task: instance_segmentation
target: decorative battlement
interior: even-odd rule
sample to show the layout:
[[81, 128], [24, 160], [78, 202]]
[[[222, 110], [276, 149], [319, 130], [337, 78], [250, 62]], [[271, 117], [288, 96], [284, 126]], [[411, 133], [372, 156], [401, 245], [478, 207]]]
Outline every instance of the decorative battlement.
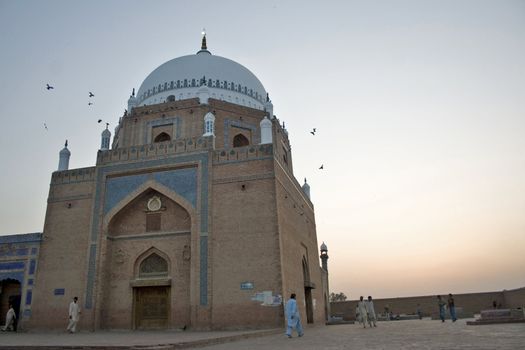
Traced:
[[265, 158], [269, 158], [273, 157], [273, 144], [265, 144], [263, 145], [254, 145], [230, 149], [216, 150], [213, 154], [213, 164], [225, 163], [232, 162]]
[[85, 168], [73, 169], [71, 170], [57, 171], [52, 174], [51, 181], [52, 185], [58, 184], [62, 184], [74, 182], [80, 182], [93, 181], [95, 178], [95, 167], [89, 167]]
[[193, 138], [174, 140], [168, 142], [164, 142], [148, 144], [138, 146], [134, 146], [103, 151], [99, 151], [97, 157], [97, 165], [103, 165], [111, 163], [150, 159], [164, 156], [208, 150], [213, 148], [213, 142], [211, 137], [193, 137]]

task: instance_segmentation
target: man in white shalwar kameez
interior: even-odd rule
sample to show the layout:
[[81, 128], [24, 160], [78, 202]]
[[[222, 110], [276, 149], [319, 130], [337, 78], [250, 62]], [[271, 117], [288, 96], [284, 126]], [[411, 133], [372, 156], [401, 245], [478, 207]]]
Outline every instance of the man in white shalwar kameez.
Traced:
[[287, 327], [286, 334], [288, 338], [292, 338], [292, 329], [295, 329], [297, 332], [299, 337], [302, 337], [304, 334], [301, 323], [299, 311], [297, 307], [296, 294], [292, 293], [289, 300], [287, 302], [285, 308], [285, 313], [287, 320]]
[[357, 306], [359, 310], [360, 319], [359, 320], [362, 325], [366, 328], [366, 324], [368, 321], [366, 305], [365, 306], [366, 302], [363, 300], [363, 296], [360, 296], [360, 301], [359, 301]]
[[16, 319], [16, 314], [12, 305], [13, 304], [9, 304], [9, 309], [6, 315], [6, 319], [5, 324], [1, 329], [3, 331], [9, 331], [14, 330], [14, 323]]
[[67, 329], [68, 333], [72, 333], [76, 332], [76, 326], [79, 320], [79, 316], [81, 312], [79, 304], [77, 303], [78, 299], [77, 297], [74, 297], [72, 302], [70, 303], [69, 308], [69, 321]]
[[370, 327], [372, 327], [372, 323], [374, 327], [377, 327], [376, 322], [376, 316], [373, 302], [371, 296], [368, 296], [368, 301], [365, 302], [365, 304], [368, 316], [368, 322]]

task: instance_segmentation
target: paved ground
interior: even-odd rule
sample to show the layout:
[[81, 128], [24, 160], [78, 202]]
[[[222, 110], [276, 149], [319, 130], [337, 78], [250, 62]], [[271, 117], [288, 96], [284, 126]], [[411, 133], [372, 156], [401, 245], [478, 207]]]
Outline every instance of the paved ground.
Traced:
[[426, 320], [408, 320], [402, 321], [379, 322], [377, 328], [371, 328], [364, 329], [359, 324], [349, 325], [336, 325], [306, 329], [304, 337], [288, 339], [281, 335], [274, 335], [248, 340], [241, 340], [233, 343], [211, 346], [204, 349], [217, 350], [226, 349], [230, 350], [243, 349], [257, 350], [268, 349], [298, 350], [321, 349], [325, 350], [340, 349], [374, 350], [385, 349], [393, 350], [406, 349], [428, 350], [447, 349], [477, 349], [504, 350], [525, 349], [525, 324], [513, 324], [474, 326], [467, 326], [465, 320], [460, 320], [454, 323]]
[[426, 320], [410, 320], [404, 321], [379, 322], [377, 328], [363, 329], [359, 324], [306, 327], [304, 337], [287, 339], [283, 330], [232, 332], [185, 332], [179, 331], [149, 332], [83, 332], [71, 335], [64, 333], [0, 333], [0, 349], [85, 349], [176, 349], [192, 347], [201, 347], [212, 350], [226, 349], [230, 350], [243, 349], [257, 350], [268, 349], [291, 349], [295, 350], [324, 349], [372, 349], [411, 349], [426, 350], [449, 349], [493, 349], [504, 350], [525, 349], [525, 324], [512, 324], [473, 326], [467, 326], [465, 320], [460, 320], [455, 323]]

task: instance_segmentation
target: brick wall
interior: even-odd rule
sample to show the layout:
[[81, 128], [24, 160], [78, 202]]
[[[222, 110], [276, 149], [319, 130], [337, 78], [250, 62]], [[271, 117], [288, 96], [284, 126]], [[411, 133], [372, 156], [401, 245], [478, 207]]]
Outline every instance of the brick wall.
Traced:
[[[458, 294], [454, 295], [455, 304], [457, 308], [462, 308], [463, 312], [463, 316], [468, 317], [478, 313], [482, 310], [493, 308], [493, 301], [505, 308], [514, 308], [525, 304], [525, 287], [511, 291]], [[430, 316], [434, 318], [438, 318], [437, 296], [433, 295], [431, 296], [421, 296], [397, 298], [374, 299], [374, 304], [376, 313], [382, 313], [387, 305], [394, 314], [415, 314], [419, 303], [423, 316]], [[351, 320], [355, 319], [355, 312], [357, 300], [342, 302], [331, 302], [331, 315], [336, 316], [342, 316], [346, 320]], [[449, 296], [441, 295], [445, 300]]]

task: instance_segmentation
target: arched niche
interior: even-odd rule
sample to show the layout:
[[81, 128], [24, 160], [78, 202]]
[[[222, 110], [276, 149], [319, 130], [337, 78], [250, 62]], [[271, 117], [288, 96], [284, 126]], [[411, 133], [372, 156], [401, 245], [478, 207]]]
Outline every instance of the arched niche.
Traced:
[[171, 141], [171, 137], [168, 133], [164, 132], [159, 133], [154, 139], [154, 143], [164, 142]]
[[134, 266], [134, 277], [137, 279], [164, 278], [168, 278], [171, 274], [171, 264], [168, 255], [163, 252], [155, 247], [151, 247], [140, 255], [136, 260]]
[[131, 200], [114, 214], [109, 220], [107, 232], [109, 237], [115, 237], [140, 234], [162, 232], [191, 232], [191, 214], [181, 205], [162, 193], [152, 188], [148, 188]]
[[233, 141], [233, 146], [234, 148], [239, 147], [249, 146], [249, 141], [247, 137], [242, 134], [238, 134], [234, 136]]

